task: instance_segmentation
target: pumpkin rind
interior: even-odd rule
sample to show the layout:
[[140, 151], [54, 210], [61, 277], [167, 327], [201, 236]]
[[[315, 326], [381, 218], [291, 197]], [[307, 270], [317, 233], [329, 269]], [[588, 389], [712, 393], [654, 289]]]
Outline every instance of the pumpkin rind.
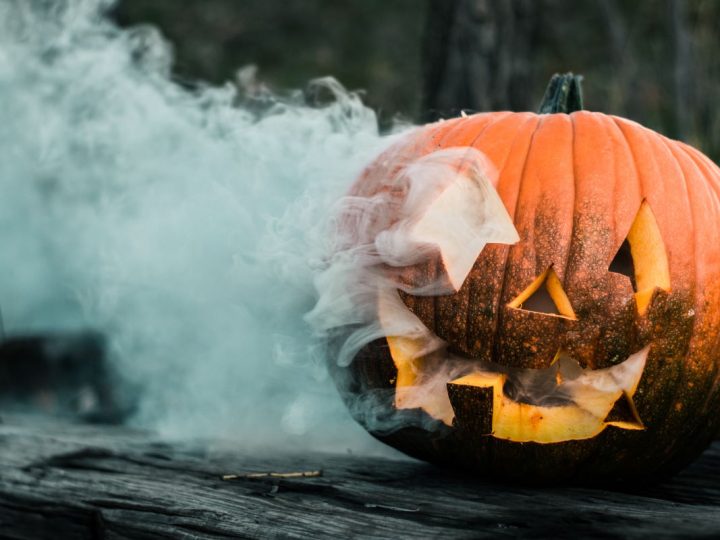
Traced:
[[[596, 369], [612, 366], [647, 345], [651, 345], [648, 361], [633, 402], [646, 429], [630, 431], [610, 427], [594, 438], [549, 444], [523, 443], [494, 439], [478, 431], [447, 428], [415, 411], [416, 426], [385, 432], [359, 417], [375, 436], [411, 455], [435, 462], [462, 464], [488, 475], [529, 480], [550, 480], [656, 476], [657, 472], [674, 470], [696, 456], [718, 431], [720, 319], [720, 170], [699, 152], [625, 119], [580, 110], [571, 114], [488, 113], [428, 125], [417, 130], [373, 163], [354, 186], [352, 195], [370, 196], [407, 161], [447, 147], [472, 146], [484, 154], [498, 170], [497, 192], [513, 219], [521, 239], [515, 246], [487, 244], [457, 294], [433, 297], [400, 294], [404, 303], [432, 332], [447, 342], [450, 351], [463, 357], [521, 367], [546, 367], [559, 347], [571, 351], [584, 367]], [[666, 250], [670, 288], [654, 288], [645, 312], [639, 309], [629, 277], [609, 272], [609, 265], [645, 205], [652, 213]], [[395, 413], [393, 399], [397, 372], [384, 339], [369, 344], [339, 378], [344, 395], [351, 401], [369, 392], [382, 392], [389, 415]], [[555, 272], [576, 314], [574, 321], [509, 307], [510, 302], [550, 267]], [[478, 418], [478, 425], [487, 427], [487, 418]]]

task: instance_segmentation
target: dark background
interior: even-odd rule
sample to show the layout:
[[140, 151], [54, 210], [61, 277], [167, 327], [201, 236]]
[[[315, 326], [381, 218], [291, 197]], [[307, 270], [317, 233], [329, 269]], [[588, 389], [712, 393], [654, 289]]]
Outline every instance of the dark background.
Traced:
[[363, 90], [366, 103], [378, 111], [383, 127], [395, 119], [425, 121], [457, 114], [459, 110], [536, 110], [549, 76], [556, 71], [583, 73], [586, 108], [629, 117], [674, 138], [680, 138], [701, 148], [717, 161], [720, 157], [720, 1], [714, 0], [489, 0], [223, 0], [123, 0], [114, 10], [114, 18], [124, 27], [147, 22], [158, 26], [175, 47], [175, 76], [184, 81], [201, 79], [216, 83], [235, 79], [239, 67], [257, 65], [256, 79], [276, 91], [303, 87], [309, 79], [332, 74], [351, 90]]

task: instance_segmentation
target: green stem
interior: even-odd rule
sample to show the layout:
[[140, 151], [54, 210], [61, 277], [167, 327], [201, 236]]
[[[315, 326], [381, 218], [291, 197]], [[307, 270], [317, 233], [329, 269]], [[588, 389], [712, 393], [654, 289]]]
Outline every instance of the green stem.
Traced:
[[563, 74], [554, 74], [549, 82], [539, 109], [539, 114], [570, 113], [583, 109], [583, 102], [581, 84], [582, 76], [569, 73]]

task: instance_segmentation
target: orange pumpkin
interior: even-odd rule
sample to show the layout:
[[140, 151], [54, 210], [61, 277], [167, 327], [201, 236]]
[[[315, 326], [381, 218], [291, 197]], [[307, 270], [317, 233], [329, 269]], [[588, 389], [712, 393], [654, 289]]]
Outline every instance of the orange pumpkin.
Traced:
[[[684, 466], [706, 446], [719, 429], [720, 263], [720, 169], [698, 150], [622, 118], [579, 109], [579, 80], [572, 76], [555, 76], [540, 113], [490, 112], [435, 123], [416, 129], [370, 165], [352, 189], [353, 197], [369, 197], [383, 191], [409, 164], [440, 150], [469, 147], [478, 151], [498, 172], [493, 184], [520, 237], [514, 245], [488, 243], [459, 281], [440, 245], [431, 259], [396, 270], [403, 307], [424, 325], [429, 335], [444, 342], [443, 355], [424, 356], [422, 340], [391, 333], [364, 346], [348, 367], [334, 369], [338, 384], [359, 420], [378, 438], [410, 455], [433, 462], [463, 467], [486, 475], [527, 480], [600, 479], [656, 476]], [[416, 396], [425, 375], [451, 358], [465, 366]], [[399, 285], [442, 278], [451, 284], [448, 294], [426, 296]], [[439, 238], [456, 234], [435, 218], [432, 234]], [[390, 328], [393, 322], [380, 301], [377, 306], [380, 327]], [[444, 213], [464, 212], [460, 196], [445, 204]], [[373, 410], [357, 406], [372, 396]], [[523, 392], [526, 381], [535, 386], [533, 392]]]

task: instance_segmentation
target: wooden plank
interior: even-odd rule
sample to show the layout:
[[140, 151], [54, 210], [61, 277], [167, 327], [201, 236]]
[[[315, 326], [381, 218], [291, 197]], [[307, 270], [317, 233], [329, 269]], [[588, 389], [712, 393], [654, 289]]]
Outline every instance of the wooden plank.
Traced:
[[[666, 483], [655, 486], [594, 489], [575, 487], [537, 488], [487, 483], [414, 461], [316, 453], [281, 454], [237, 452], [228, 441], [164, 442], [148, 433], [120, 427], [80, 425], [14, 417], [0, 424], [0, 537], [15, 539], [71, 538], [345, 538], [404, 538], [417, 537], [476, 538], [517, 537], [530, 538], [625, 537], [720, 537], [720, 443], [716, 442], [694, 466]], [[243, 478], [224, 482], [221, 475], [254, 472], [322, 471], [320, 478]]]

